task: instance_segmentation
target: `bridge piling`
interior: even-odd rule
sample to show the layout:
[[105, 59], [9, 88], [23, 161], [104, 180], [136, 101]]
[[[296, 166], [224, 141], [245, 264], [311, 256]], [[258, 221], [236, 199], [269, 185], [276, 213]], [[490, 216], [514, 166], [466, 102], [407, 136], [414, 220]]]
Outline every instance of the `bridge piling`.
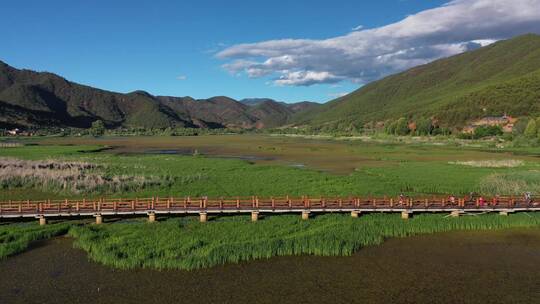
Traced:
[[499, 214], [502, 216], [508, 216], [509, 212], [506, 210], [502, 210], [504, 211], [500, 211]]
[[410, 216], [411, 212], [407, 211], [402, 211], [401, 216], [402, 219], [406, 220], [410, 218]]
[[308, 211], [303, 211], [302, 214], [302, 220], [308, 220], [310, 215], [310, 212]]
[[258, 221], [259, 212], [255, 211], [254, 210], [251, 214], [251, 221], [254, 222]]
[[453, 217], [459, 217], [460, 215], [460, 211], [458, 210], [453, 210], [455, 211], [451, 211], [450, 216]]
[[358, 218], [361, 212], [359, 211], [352, 211], [351, 213], [351, 217], [356, 218]]
[[95, 222], [96, 225], [101, 225], [103, 223], [103, 219], [101, 214], [95, 214], [94, 216], [96, 221]]
[[207, 222], [208, 218], [208, 216], [206, 212], [201, 212], [200, 215], [200, 222], [203, 223]]
[[47, 222], [45, 216], [42, 215], [38, 217], [39, 221], [39, 225], [42, 226], [46, 225]]
[[156, 220], [156, 214], [154, 212], [150, 212], [149, 214], [148, 212], [148, 222], [151, 223], [155, 222]]

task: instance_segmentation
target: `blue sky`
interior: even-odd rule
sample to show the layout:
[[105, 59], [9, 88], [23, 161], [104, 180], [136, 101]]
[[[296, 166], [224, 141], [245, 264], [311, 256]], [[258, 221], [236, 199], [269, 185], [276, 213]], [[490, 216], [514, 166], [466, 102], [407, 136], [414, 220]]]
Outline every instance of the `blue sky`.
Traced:
[[[516, 6], [516, 1], [456, 0], [449, 11], [445, 1], [404, 0], [352, 1], [335, 0], [331, 1], [208, 1], [72, 1], [10, 1], [2, 4], [2, 17], [0, 59], [16, 67], [57, 73], [72, 81], [114, 91], [125, 92], [141, 89], [156, 95], [189, 96], [200, 98], [223, 95], [235, 98], [267, 97], [290, 102], [306, 100], [324, 102], [342, 93], [350, 92], [365, 83], [411, 66], [466, 50], [471, 46], [481, 46], [517, 33], [538, 31], [537, 16], [518, 14], [538, 1], [518, 0], [523, 6], [505, 22], [462, 37], [453, 37], [444, 31], [429, 30], [430, 43], [426, 44], [426, 33], [409, 32], [431, 22], [442, 23], [436, 15], [455, 16], [473, 2], [490, 7], [495, 2]], [[455, 31], [464, 21], [451, 20], [441, 25]], [[373, 34], [380, 32], [405, 32], [404, 36]], [[499, 7], [493, 8], [495, 13], [509, 14]], [[500, 30], [501, 26], [510, 26], [511, 30]], [[372, 64], [385, 59], [385, 64]], [[478, 18], [488, 21], [492, 16]], [[440, 10], [429, 15], [430, 9]], [[358, 25], [364, 28], [353, 32]], [[423, 38], [411, 40], [411, 36]]]

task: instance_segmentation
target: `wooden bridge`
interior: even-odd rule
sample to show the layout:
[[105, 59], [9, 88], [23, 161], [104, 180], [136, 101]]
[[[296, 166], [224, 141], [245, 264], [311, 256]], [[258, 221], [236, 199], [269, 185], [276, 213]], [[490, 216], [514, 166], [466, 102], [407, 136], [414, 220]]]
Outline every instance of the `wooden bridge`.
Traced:
[[222, 198], [210, 198], [206, 197], [196, 198], [186, 197], [180, 198], [166, 197], [119, 199], [91, 199], [37, 200], [15, 201], [0, 202], [0, 218], [18, 218], [31, 217], [38, 218], [41, 224], [45, 224], [48, 217], [75, 217], [94, 216], [98, 224], [102, 223], [103, 216], [147, 215], [151, 222], [155, 221], [156, 215], [191, 214], [199, 214], [201, 222], [206, 222], [208, 214], [225, 214], [250, 213], [253, 221], [257, 221], [259, 213], [301, 213], [303, 219], [308, 219], [311, 213], [350, 212], [353, 217], [358, 217], [360, 213], [371, 212], [401, 212], [402, 218], [407, 219], [413, 213], [425, 212], [436, 213], [446, 212], [453, 216], [458, 216], [463, 213], [476, 212], [498, 212], [502, 215], [522, 211], [540, 211], [540, 198], [536, 197], [530, 199], [510, 197], [470, 198], [445, 197], [415, 198], [406, 197], [388, 198], [379, 198], [341, 197], [337, 198], [309, 197], [279, 197], [261, 198], [254, 196], [250, 197]]

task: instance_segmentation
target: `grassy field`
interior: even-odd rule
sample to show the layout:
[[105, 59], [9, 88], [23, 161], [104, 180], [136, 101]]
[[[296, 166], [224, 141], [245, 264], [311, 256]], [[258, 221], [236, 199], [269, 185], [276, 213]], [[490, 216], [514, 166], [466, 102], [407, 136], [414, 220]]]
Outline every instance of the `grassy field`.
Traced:
[[[52, 159], [58, 162], [78, 161], [96, 165], [99, 174], [109, 181], [119, 180], [152, 181], [136, 183], [131, 187], [80, 187], [85, 191], [74, 191], [68, 187], [53, 187], [46, 182], [11, 183], [9, 179], [3, 183], [0, 192], [0, 200], [15, 199], [60, 198], [68, 196], [98, 196], [105, 195], [114, 197], [183, 196], [243, 196], [250, 195], [267, 196], [290, 195], [330, 196], [341, 195], [396, 195], [403, 193], [410, 195], [452, 194], [466, 194], [472, 192], [491, 194], [521, 194], [526, 191], [538, 191], [540, 187], [538, 158], [523, 151], [516, 154], [504, 150], [493, 152], [481, 147], [467, 148], [451, 145], [381, 143], [357, 141], [343, 141], [283, 138], [250, 135], [236, 136], [166, 137], [162, 138], [146, 137], [87, 139], [72, 138], [50, 139], [26, 146], [0, 149], [0, 157], [40, 160]], [[147, 151], [199, 151], [198, 155], [152, 154]], [[80, 178], [87, 178], [90, 173], [83, 172]], [[101, 151], [104, 146], [112, 146], [110, 150]], [[293, 164], [304, 164], [303, 168]]]

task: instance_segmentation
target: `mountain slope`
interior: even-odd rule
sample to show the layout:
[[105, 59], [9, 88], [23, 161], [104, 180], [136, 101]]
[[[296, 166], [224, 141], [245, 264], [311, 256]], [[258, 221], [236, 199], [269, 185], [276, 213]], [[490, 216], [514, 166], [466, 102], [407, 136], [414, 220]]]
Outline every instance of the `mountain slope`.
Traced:
[[103, 120], [108, 127], [138, 127], [151, 128], [184, 127], [219, 128], [225, 127], [248, 128], [259, 128], [279, 125], [288, 120], [292, 114], [304, 109], [290, 110], [288, 104], [267, 101], [255, 106], [249, 106], [230, 98], [221, 96], [203, 100], [196, 100], [190, 97], [177, 97], [155, 96], [143, 91], [137, 91], [125, 94], [106, 91], [74, 83], [54, 74], [16, 69], [0, 61], [0, 127], [70, 127], [89, 128], [94, 120]]
[[423, 117], [435, 117], [444, 125], [453, 127], [462, 125], [468, 120], [487, 115], [501, 115], [505, 113], [515, 116], [534, 114], [540, 114], [540, 36], [530, 34], [495, 43], [489, 46], [413, 68], [407, 71], [371, 83], [350, 94], [330, 102], [318, 108], [312, 109], [300, 114], [296, 118], [295, 123], [338, 128], [345, 128], [351, 124], [359, 125], [369, 122], [375, 122], [402, 117], [414, 118]]
[[278, 127], [290, 123], [295, 114], [320, 106], [320, 104], [312, 102], [307, 102], [307, 101], [289, 104], [283, 102], [279, 102], [272, 99], [264, 98], [251, 98], [239, 100], [239, 102], [249, 106], [248, 113], [259, 119], [258, 127]]

